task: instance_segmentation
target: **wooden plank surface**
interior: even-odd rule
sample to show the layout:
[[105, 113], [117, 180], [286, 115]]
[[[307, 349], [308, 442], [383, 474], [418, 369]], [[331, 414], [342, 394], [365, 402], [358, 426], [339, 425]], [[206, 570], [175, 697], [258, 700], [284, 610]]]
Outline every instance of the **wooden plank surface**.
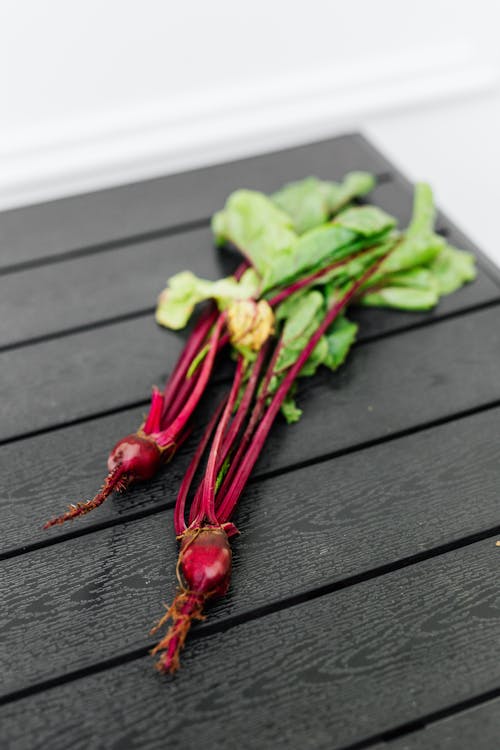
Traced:
[[[106, 454], [118, 437], [138, 427], [152, 381], [161, 385], [182, 346], [183, 336], [158, 330], [147, 312], [165, 277], [187, 266], [211, 278], [229, 270], [235, 258], [214, 251], [206, 221], [233, 188], [245, 185], [270, 192], [283, 182], [313, 173], [335, 179], [349, 169], [364, 168], [384, 176], [374, 192], [375, 201], [406, 223], [412, 206], [409, 183], [359, 135], [8, 213], [0, 215], [0, 350], [2, 419], [0, 423], [0, 497], [2, 586], [0, 590], [0, 692], [5, 703], [0, 715], [2, 747], [191, 747], [202, 737], [205, 747], [354, 747], [388, 748], [439, 746], [465, 748], [474, 731], [463, 709], [499, 694], [500, 676], [495, 655], [500, 635], [497, 560], [500, 413], [498, 304], [500, 274], [479, 252], [479, 281], [445, 300], [432, 314], [417, 315], [375, 310], [351, 311], [362, 327], [358, 345], [338, 375], [323, 374], [302, 384], [298, 398], [306, 413], [298, 426], [276, 425], [236, 518], [244, 534], [234, 543], [235, 565], [231, 595], [212, 608], [209, 620], [195, 629], [182, 674], [172, 681], [157, 679], [145, 654], [150, 640], [146, 630], [172, 592], [175, 551], [171, 520], [176, 491], [192, 447], [186, 444], [173, 464], [151, 484], [111, 500], [80, 523], [42, 533], [40, 523], [69, 502], [92, 495], [101, 480]], [[438, 226], [455, 245], [477, 250], [441, 213]], [[221, 362], [218, 385], [199, 414], [200, 426], [230, 370]], [[485, 714], [486, 736], [493, 736], [494, 722]]]
[[36, 286], [33, 282], [35, 275], [32, 268], [0, 277], [0, 347], [99, 323], [108, 319], [145, 312], [150, 323], [157, 296], [165, 286], [168, 277], [187, 268], [205, 278], [214, 279], [233, 271], [237, 260], [236, 253], [215, 250], [208, 227], [152, 241], [123, 246], [109, 251], [46, 265], [36, 270]]
[[[500, 664], [494, 657], [500, 636], [500, 602], [498, 588], [498, 557], [491, 539], [470, 546], [274, 613], [201, 638], [193, 638], [184, 659], [185, 672], [173, 680], [164, 680], [151, 674], [151, 658], [140, 659], [6, 705], [0, 712], [5, 737], [12, 742], [48, 744], [56, 750], [78, 741], [75, 746], [145, 746], [194, 747], [202, 736], [205, 746], [224, 748], [340, 748], [388, 730], [394, 723], [412, 719], [495, 686], [500, 679]], [[123, 617], [128, 609], [124, 600]]]
[[392, 742], [383, 745], [384, 750], [467, 750], [472, 747], [476, 750], [491, 750], [498, 747], [500, 732], [500, 698], [495, 699], [430, 724], [420, 731], [406, 735]]
[[[233, 583], [230, 594], [212, 608], [204, 629], [292, 598], [409, 559], [484, 533], [500, 523], [498, 509], [500, 408], [393, 442], [389, 451], [382, 445], [251, 485], [245, 493], [236, 520], [243, 533], [233, 544], [235, 553]], [[2, 681], [0, 696], [148, 645], [147, 625], [161, 612], [161, 602], [172, 596], [175, 588], [176, 543], [172, 531], [172, 510], [83, 536], [3, 562], [3, 585], [0, 594], [0, 611], [8, 613], [0, 627], [0, 662]], [[35, 508], [31, 502], [31, 525], [36, 530], [36, 514], [43, 505], [43, 497]], [[469, 499], [474, 498], [478, 507], [471, 524]], [[107, 517], [123, 518], [116, 509], [108, 510]], [[173, 502], [166, 495], [161, 503]], [[73, 641], [78, 632], [78, 648]]]
[[340, 179], [347, 171], [360, 169], [382, 174], [386, 170], [386, 162], [362, 139], [355, 134], [324, 141], [139, 183], [4, 212], [0, 224], [1, 265], [5, 267], [66, 254], [93, 246], [121, 242], [126, 239], [159, 233], [202, 221], [208, 222], [212, 213], [220, 208], [231, 191], [240, 187], [255, 188], [271, 193], [285, 183], [311, 174], [328, 179]]

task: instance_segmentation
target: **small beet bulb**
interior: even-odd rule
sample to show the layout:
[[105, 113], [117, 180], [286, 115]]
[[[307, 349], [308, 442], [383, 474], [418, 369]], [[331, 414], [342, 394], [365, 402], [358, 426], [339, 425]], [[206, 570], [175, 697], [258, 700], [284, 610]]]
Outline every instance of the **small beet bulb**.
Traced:
[[174, 442], [165, 431], [161, 432], [160, 425], [161, 415], [164, 403], [164, 397], [154, 388], [150, 411], [144, 423], [138, 431], [123, 438], [115, 445], [108, 457], [107, 464], [109, 472], [100, 490], [92, 500], [71, 505], [66, 512], [50, 520], [44, 525], [45, 529], [58, 525], [83, 515], [100, 506], [113, 491], [122, 491], [135, 482], [149, 480], [157, 473], [161, 465], [172, 457], [181, 440]]
[[166, 449], [161, 447], [151, 438], [140, 431], [120, 440], [115, 446], [109, 455], [107, 463], [109, 472], [103, 485], [98, 493], [92, 500], [71, 505], [68, 511], [50, 520], [43, 527], [49, 528], [84, 515], [101, 505], [108, 496], [114, 491], [123, 491], [131, 484], [137, 481], [146, 481], [152, 478], [157, 472], [165, 459]]
[[188, 528], [182, 535], [177, 567], [177, 576], [179, 584], [178, 594], [166, 613], [151, 632], [155, 632], [171, 618], [172, 624], [166, 635], [151, 652], [153, 655], [161, 652], [156, 668], [163, 673], [173, 673], [179, 668], [179, 657], [193, 620], [203, 620], [203, 608], [207, 599], [223, 596], [229, 587], [232, 563], [232, 554], [228, 536], [237, 531], [231, 523], [220, 526], [204, 526], [197, 528]]
[[127, 436], [119, 441], [112, 450], [108, 458], [107, 464], [110, 473], [119, 470], [123, 476], [127, 476], [137, 481], [145, 481], [153, 477], [160, 467], [162, 460], [162, 451], [155, 441], [140, 433], [136, 433]]

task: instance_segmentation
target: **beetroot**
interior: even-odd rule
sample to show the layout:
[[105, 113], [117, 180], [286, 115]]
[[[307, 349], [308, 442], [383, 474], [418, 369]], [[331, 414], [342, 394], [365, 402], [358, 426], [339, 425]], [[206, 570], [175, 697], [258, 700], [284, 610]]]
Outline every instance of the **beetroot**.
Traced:
[[[172, 619], [173, 623], [167, 634], [153, 650], [152, 654], [162, 652], [156, 666], [161, 673], [173, 673], [179, 668], [179, 655], [193, 620], [204, 620], [202, 612], [207, 599], [224, 595], [229, 587], [231, 572], [232, 554], [225, 526], [204, 526], [199, 528], [187, 529], [182, 536], [177, 567], [177, 575], [179, 586], [179, 592], [164, 616], [151, 632], [156, 632], [168, 619]], [[229, 530], [232, 531], [232, 525], [228, 523]]]

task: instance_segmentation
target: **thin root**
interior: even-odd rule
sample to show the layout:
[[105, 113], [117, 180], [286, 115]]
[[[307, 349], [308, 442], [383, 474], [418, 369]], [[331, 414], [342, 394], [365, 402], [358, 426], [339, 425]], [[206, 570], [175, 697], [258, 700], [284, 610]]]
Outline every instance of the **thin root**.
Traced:
[[187, 592], [179, 592], [171, 605], [150, 632], [152, 635], [170, 619], [173, 621], [166, 635], [151, 651], [151, 655], [161, 654], [154, 667], [163, 674], [173, 674], [180, 667], [180, 654], [193, 620], [205, 620], [202, 613], [204, 598], [198, 594]]
[[60, 525], [68, 521], [84, 515], [101, 505], [110, 494], [114, 491], [122, 491], [128, 486], [127, 478], [121, 474], [120, 466], [118, 466], [109, 473], [102, 487], [97, 495], [91, 500], [70, 505], [68, 511], [50, 520], [44, 524], [43, 528], [47, 529], [56, 525]]

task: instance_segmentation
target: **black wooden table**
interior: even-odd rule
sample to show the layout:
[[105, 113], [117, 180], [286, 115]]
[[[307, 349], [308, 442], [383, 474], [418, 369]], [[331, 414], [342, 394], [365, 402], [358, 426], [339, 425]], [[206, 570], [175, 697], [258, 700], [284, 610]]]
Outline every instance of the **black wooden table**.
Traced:
[[[180, 350], [183, 337], [157, 328], [151, 315], [155, 298], [167, 277], [184, 268], [215, 279], [235, 261], [213, 247], [208, 219], [233, 189], [243, 186], [270, 192], [285, 182], [312, 174], [335, 180], [352, 168], [373, 171], [379, 179], [372, 200], [406, 223], [411, 211], [411, 186], [361, 135], [351, 136], [129, 186], [0, 214], [0, 280], [1, 506], [0, 570], [1, 748], [366, 748], [398, 750], [498, 747], [500, 730], [500, 550], [494, 545], [500, 529], [500, 275], [481, 255], [478, 279], [425, 315], [366, 310], [354, 314], [361, 324], [359, 343], [337, 375], [324, 373], [300, 387], [303, 421], [292, 427], [276, 424], [235, 520], [243, 533], [234, 543], [234, 574], [229, 595], [211, 608], [207, 621], [194, 628], [179, 675], [164, 680], [153, 671], [148, 630], [174, 591], [175, 545], [171, 516], [177, 488], [190, 456], [187, 447], [153, 484], [114, 498], [81, 521], [43, 533], [40, 525], [70, 502], [92, 496], [102, 480], [107, 452], [116, 439], [139, 426], [152, 382], [161, 384]], [[461, 248], [472, 244], [442, 215], [438, 229]]]

